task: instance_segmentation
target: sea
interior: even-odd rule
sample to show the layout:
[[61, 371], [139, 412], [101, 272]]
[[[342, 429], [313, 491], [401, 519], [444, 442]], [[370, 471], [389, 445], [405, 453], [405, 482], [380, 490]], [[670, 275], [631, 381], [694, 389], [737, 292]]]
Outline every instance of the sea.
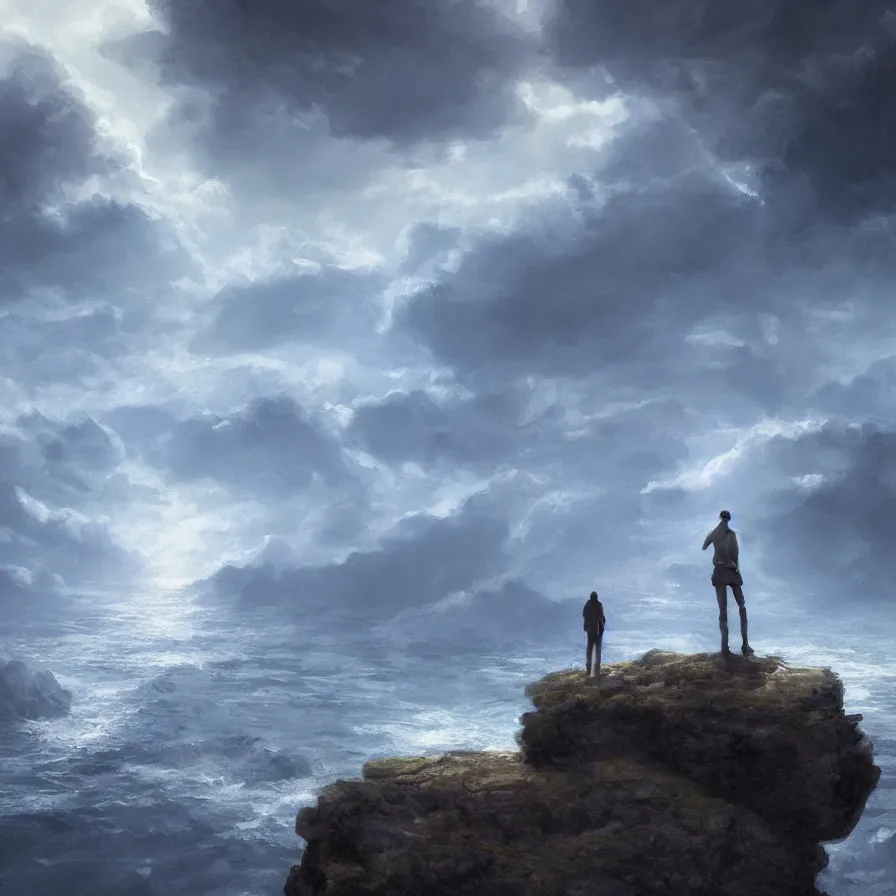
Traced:
[[[354, 626], [344, 620], [289, 620], [275, 610], [239, 615], [175, 593], [75, 601], [62, 612], [33, 614], [0, 623], [0, 653], [52, 673], [74, 698], [66, 716], [0, 727], [0, 895], [13, 896], [277, 896], [304, 846], [293, 830], [297, 810], [314, 802], [321, 788], [339, 777], [358, 777], [365, 761], [378, 756], [437, 753], [450, 749], [514, 749], [520, 715], [530, 707], [524, 686], [549, 672], [582, 663], [578, 631], [565, 642], [510, 641], [495, 648], [409, 637], [407, 626]], [[863, 714], [862, 727], [874, 743], [883, 777], [858, 826], [844, 842], [826, 845], [832, 860], [819, 885], [833, 896], [896, 896], [896, 667], [889, 619], [842, 626], [785, 617], [771, 605], [752, 635], [758, 653], [780, 655], [793, 665], [831, 666], [845, 682], [847, 711]], [[709, 624], [700, 636], [671, 633], [662, 608], [637, 614], [638, 627], [610, 625], [604, 647], [605, 662], [634, 658], [653, 647], [691, 652], [717, 649]]]

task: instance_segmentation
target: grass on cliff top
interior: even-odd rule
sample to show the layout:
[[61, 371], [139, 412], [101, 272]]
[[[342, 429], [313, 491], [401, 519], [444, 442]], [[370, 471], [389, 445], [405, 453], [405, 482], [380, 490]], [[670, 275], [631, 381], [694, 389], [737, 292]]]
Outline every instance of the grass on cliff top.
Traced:
[[829, 693], [833, 699], [831, 709], [842, 700], [842, 685], [829, 669], [791, 668], [779, 657], [744, 657], [737, 655], [725, 658], [718, 654], [684, 655], [655, 650], [636, 660], [603, 666], [601, 681], [586, 678], [582, 670], [569, 670], [553, 673], [527, 687], [526, 692], [538, 710], [555, 708], [571, 700], [584, 700], [590, 702], [643, 702], [649, 705], [668, 702], [699, 702], [715, 701], [743, 706], [792, 708], [805, 707], [823, 693]]
[[586, 763], [572, 771], [560, 769], [536, 770], [527, 763], [518, 751], [455, 751], [431, 757], [373, 759], [364, 766], [364, 781], [372, 786], [394, 784], [416, 791], [429, 789], [455, 795], [463, 800], [480, 795], [517, 793], [526, 803], [533, 800], [550, 808], [553, 803], [557, 813], [574, 803], [593, 799], [589, 792], [594, 788], [608, 793], [618, 791], [630, 799], [660, 800], [708, 812], [718, 811], [725, 802], [710, 795], [697, 783], [676, 775], [661, 765], [643, 758], [624, 756], [611, 757]]
[[390, 757], [372, 760], [363, 765], [364, 780], [382, 782], [389, 781], [417, 786], [427, 786], [436, 781], [460, 786], [471, 777], [476, 779], [476, 787], [490, 789], [514, 788], [527, 779], [532, 772], [521, 763], [521, 754], [517, 751], [453, 751], [429, 757]]

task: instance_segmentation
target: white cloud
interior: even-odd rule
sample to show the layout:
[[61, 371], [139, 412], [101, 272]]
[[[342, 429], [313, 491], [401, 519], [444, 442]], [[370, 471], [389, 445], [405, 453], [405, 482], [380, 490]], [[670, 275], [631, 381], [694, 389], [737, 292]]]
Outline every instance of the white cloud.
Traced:
[[706, 460], [680, 470], [672, 476], [661, 480], [651, 480], [641, 491], [646, 495], [654, 491], [668, 489], [683, 489], [687, 491], [705, 490], [717, 485], [719, 480], [732, 475], [750, 452], [760, 448], [771, 440], [780, 437], [793, 441], [822, 429], [827, 420], [819, 418], [807, 418], [802, 420], [789, 421], [777, 420], [761, 420], [742, 433], [715, 433], [712, 441], [734, 440], [730, 447]]

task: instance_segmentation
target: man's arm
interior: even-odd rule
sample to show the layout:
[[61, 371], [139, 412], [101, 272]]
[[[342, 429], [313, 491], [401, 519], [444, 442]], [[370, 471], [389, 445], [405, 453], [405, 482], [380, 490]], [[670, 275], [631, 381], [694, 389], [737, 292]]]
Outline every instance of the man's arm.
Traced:
[[713, 529], [709, 532], [704, 541], [702, 548], [702, 550], [706, 550], [710, 545], [714, 543], [717, 536], [719, 532], [720, 524]]
[[736, 534], [732, 529], [731, 534], [731, 541], [730, 554], [735, 566], [739, 566], [739, 546]]

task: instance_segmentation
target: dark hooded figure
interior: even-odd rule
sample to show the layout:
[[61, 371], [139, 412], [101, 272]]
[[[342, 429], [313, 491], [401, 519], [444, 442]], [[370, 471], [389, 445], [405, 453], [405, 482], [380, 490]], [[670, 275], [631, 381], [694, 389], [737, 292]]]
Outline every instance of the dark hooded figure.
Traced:
[[604, 631], [606, 622], [603, 606], [596, 592], [592, 591], [583, 611], [584, 630], [587, 636], [586, 657], [586, 675], [590, 677], [592, 669], [592, 652], [596, 653], [596, 658], [594, 664], [595, 676], [600, 678], [602, 636]]
[[728, 644], [727, 589], [730, 585], [739, 610], [742, 639], [742, 652], [746, 657], [754, 653], [748, 642], [748, 626], [744, 595], [742, 589], [743, 581], [739, 569], [739, 548], [735, 531], [730, 526], [731, 513], [724, 509], [720, 513], [720, 523], [707, 535], [701, 550], [706, 550], [710, 545], [714, 546], [712, 583], [716, 592], [719, 611], [719, 623], [721, 635], [721, 652], [729, 656], [730, 650]]

